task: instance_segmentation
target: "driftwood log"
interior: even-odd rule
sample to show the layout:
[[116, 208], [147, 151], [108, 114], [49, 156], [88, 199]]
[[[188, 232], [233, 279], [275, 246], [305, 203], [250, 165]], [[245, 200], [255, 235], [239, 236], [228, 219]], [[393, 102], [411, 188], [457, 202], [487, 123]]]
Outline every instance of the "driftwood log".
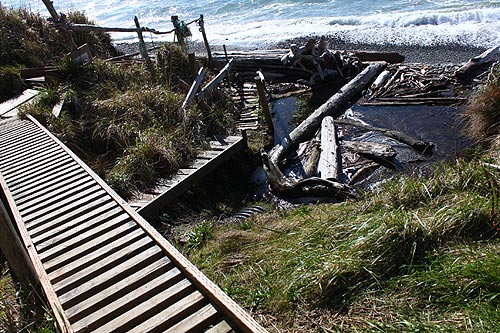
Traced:
[[318, 162], [320, 158], [321, 151], [320, 132], [309, 142], [308, 147], [309, 155], [304, 165], [304, 177], [307, 178], [315, 176], [317, 173]]
[[389, 52], [367, 51], [350, 51], [349, 53], [353, 55], [363, 62], [372, 62], [381, 61], [392, 64], [399, 63], [403, 62], [405, 58], [404, 56], [398, 53], [394, 52]]
[[335, 198], [339, 200], [343, 200], [355, 197], [348, 186], [333, 181], [322, 179], [318, 177], [314, 177], [303, 179], [298, 181], [289, 179], [283, 175], [283, 174], [276, 164], [272, 161], [264, 150], [261, 150], [261, 154], [264, 170], [267, 176], [270, 187], [276, 194], [285, 197], [304, 197], [308, 196], [321, 197], [325, 196]]
[[392, 138], [398, 141], [406, 144], [410, 146], [417, 151], [425, 155], [432, 155], [432, 151], [434, 147], [434, 143], [418, 140], [406, 134], [399, 131], [391, 130], [372, 126], [356, 121], [348, 119], [340, 119], [335, 121], [335, 123], [344, 125], [353, 126], [364, 129], [370, 131], [380, 132], [387, 136]]
[[472, 58], [465, 64], [457, 70], [456, 69], [455, 76], [456, 78], [462, 81], [471, 79], [471, 75], [477, 68], [490, 61], [491, 61], [494, 56], [498, 54], [499, 46], [495, 46], [487, 50], [480, 55], [476, 57]]
[[337, 117], [343, 111], [343, 107], [356, 96], [360, 94], [375, 77], [382, 71], [386, 64], [381, 63], [376, 63], [370, 65], [353, 79], [344, 86], [325, 103], [316, 110], [305, 120], [294, 129], [290, 134], [271, 150], [269, 156], [272, 161], [277, 164], [280, 159], [296, 145], [312, 136], [318, 129], [324, 117], [328, 116]]
[[371, 142], [342, 141], [343, 146], [348, 150], [355, 152], [361, 156], [362, 156], [389, 168], [393, 169], [397, 168], [393, 161], [394, 158], [397, 154], [395, 150], [389, 145], [379, 143]]
[[318, 176], [323, 179], [339, 181], [339, 177], [341, 166], [338, 138], [335, 127], [334, 121], [332, 117], [328, 116], [323, 119], [321, 127], [321, 151], [318, 166]]

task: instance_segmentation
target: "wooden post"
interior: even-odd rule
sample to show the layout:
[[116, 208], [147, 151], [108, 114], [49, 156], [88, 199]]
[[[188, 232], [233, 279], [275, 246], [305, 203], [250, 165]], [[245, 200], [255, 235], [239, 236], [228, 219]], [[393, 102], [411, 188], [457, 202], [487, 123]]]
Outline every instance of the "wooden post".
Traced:
[[139, 50], [146, 63], [148, 69], [151, 74], [154, 83], [156, 81], [156, 77], [152, 63], [147, 50], [146, 45], [143, 38], [142, 31], [137, 16], [135, 16], [134, 19], [135, 24], [137, 29], [137, 33], [139, 41]]
[[255, 81], [258, 93], [260, 106], [262, 108], [266, 123], [268, 127], [269, 133], [272, 136], [274, 136], [274, 128], [269, 108], [268, 101], [266, 97], [264, 86], [264, 84], [265, 80], [263, 74], [259, 71], [256, 73], [259, 74], [255, 77]]
[[[53, 19], [54, 23], [63, 23], [60, 15], [58, 14], [53, 5], [53, 2], [49, 0], [42, 0], [49, 12]], [[71, 32], [65, 30], [61, 30], [61, 32], [67, 43], [71, 51], [75, 51], [78, 47], [73, 38]]]
[[226, 63], [229, 62], [228, 54], [227, 51], [226, 46], [227, 45], [223, 44], [223, 48], [225, 56], [226, 62]]
[[202, 13], [200, 16], [199, 23], [199, 25], [200, 29], [199, 29], [202, 34], [204, 41], [205, 46], [207, 53], [208, 62], [208, 66], [210, 66], [212, 59], [211, 51], [210, 46], [207, 39], [205, 30], [204, 25], [204, 17]]
[[198, 71], [198, 63], [197, 63], [195, 54], [194, 52], [192, 53], [188, 53], [188, 58], [190, 65], [192, 77], [193, 82], [196, 79]]
[[178, 18], [178, 16], [171, 16], [171, 20], [174, 26], [176, 35], [179, 43], [181, 45], [182, 49], [186, 51], [186, 46], [185, 41], [180, 28], [180, 22]]

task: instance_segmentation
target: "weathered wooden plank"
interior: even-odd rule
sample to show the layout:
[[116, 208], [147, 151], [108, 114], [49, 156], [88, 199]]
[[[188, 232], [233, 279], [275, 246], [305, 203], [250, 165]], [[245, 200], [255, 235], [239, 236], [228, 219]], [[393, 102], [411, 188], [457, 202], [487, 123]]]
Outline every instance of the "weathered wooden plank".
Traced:
[[[135, 331], [146, 332], [151, 332], [158, 324], [156, 321], [155, 325], [149, 325], [145, 321], [156, 313], [151, 310], [161, 306], [169, 305], [180, 299], [193, 290], [190, 282], [184, 279], [173, 286], [139, 304], [121, 315], [114, 318], [104, 325], [90, 332], [101, 333], [109, 332], [114, 330], [131, 333]], [[172, 317], [164, 316], [160, 319], [160, 323], [167, 321]], [[202, 296], [197, 291], [196, 296]], [[194, 301], [192, 296], [189, 300]]]
[[51, 219], [58, 217], [66, 212], [77, 208], [88, 203], [94, 199], [105, 195], [105, 193], [99, 186], [95, 185], [90, 188], [82, 192], [81, 195], [76, 195], [60, 201], [55, 204], [40, 210], [24, 214], [21, 211], [24, 221], [31, 223], [36, 223], [36, 221]]
[[183, 101], [182, 109], [185, 110], [189, 107], [195, 98], [199, 88], [200, 87], [205, 75], [206, 71], [203, 67], [201, 67], [198, 72], [198, 74], [193, 83], [188, 93], [184, 102]]
[[113, 201], [107, 196], [105, 196], [92, 201], [87, 205], [82, 206], [76, 209], [69, 210], [57, 218], [53, 218], [48, 220], [43, 220], [37, 223], [26, 224], [28, 230], [32, 238], [35, 238], [48, 232], [51, 230], [57, 230], [60, 226], [64, 226], [66, 223], [70, 222], [75, 219], [98, 208], [103, 205]]
[[[75, 323], [89, 316], [99, 315], [109, 307], [113, 307], [115, 303], [123, 304], [123, 312], [130, 310], [130, 303], [134, 306], [142, 300], [135, 303], [129, 301], [142, 297], [138, 290], [144, 286], [150, 285], [150, 282], [164, 274], [174, 284], [178, 282], [182, 279], [181, 273], [177, 268], [173, 267], [172, 262], [164, 257], [123, 279], [120, 283], [115, 284], [94, 295], [87, 298], [73, 307], [67, 309], [66, 312], [71, 321]], [[150, 297], [147, 292], [142, 290], [145, 296]], [[123, 300], [130, 302], [125, 306], [126, 303], [120, 301]], [[156, 289], [152, 292], [156, 294]]]
[[2, 168], [4, 174], [8, 174], [11, 179], [17, 175], [28, 171], [33, 172], [41, 168], [49, 166], [56, 161], [64, 159], [70, 160], [71, 159], [60, 152], [53, 151], [47, 153], [43, 152], [40, 154], [39, 159], [34, 159], [25, 163], [20, 163], [17, 165], [14, 164], [11, 168]]
[[74, 333], [67, 318], [64, 314], [62, 306], [51, 284], [40, 260], [37, 255], [35, 248], [25, 227], [22, 219], [16, 207], [14, 199], [10, 193], [6, 182], [0, 174], [0, 184], [13, 217], [16, 223], [17, 230], [19, 233], [29, 256], [48, 302], [48, 303], [53, 311], [55, 319], [62, 333]]
[[62, 267], [90, 253], [97, 251], [96, 256], [98, 255], [100, 248], [106, 244], [111, 242], [137, 229], [136, 226], [129, 224], [122, 224], [117, 228], [89, 241], [89, 242], [71, 250], [65, 252], [64, 255], [58, 257], [50, 260], [43, 263], [46, 270], [49, 273]]
[[0, 162], [4, 168], [8, 168], [10, 165], [19, 163], [22, 159], [27, 161], [36, 157], [40, 150], [45, 152], [45, 148], [48, 150], [56, 150], [57, 148], [45, 142], [42, 142], [38, 145], [33, 145], [30, 149], [19, 152], [18, 153], [0, 157]]
[[12, 192], [16, 197], [36, 191], [36, 189], [52, 183], [57, 181], [60, 177], [71, 176], [79, 172], [79, 167], [75, 164], [67, 166], [60, 166], [51, 170], [48, 170], [47, 174], [43, 174], [37, 177], [30, 178], [29, 181], [23, 183], [8, 185], [12, 188]]
[[[108, 302], [105, 307], [99, 309], [90, 315], [83, 318], [74, 323], [75, 330], [86, 329], [91, 330], [106, 324], [106, 323], [131, 309], [137, 305], [158, 294], [166, 290], [177, 283], [182, 279], [182, 273], [176, 268], [172, 268], [171, 270], [152, 279], [139, 286], [135, 289], [111, 302]], [[137, 274], [143, 274], [142, 270]]]
[[47, 137], [42, 133], [33, 132], [33, 128], [28, 128], [23, 130], [22, 130], [11, 133], [0, 138], [4, 142], [2, 145], [2, 156], [6, 156], [10, 154], [16, 153], [21, 151], [25, 151], [30, 149], [28, 145], [24, 144], [46, 144], [43, 139]]
[[65, 293], [58, 296], [61, 303], [65, 308], [74, 306], [89, 297], [101, 291], [114, 284], [119, 283], [121, 279], [140, 270], [161, 257], [161, 248], [154, 246], [146, 250], [131, 257], [126, 258], [126, 260], [97, 276], [80, 284], [76, 287]]
[[40, 291], [40, 286], [38, 276], [27, 252], [24, 244], [19, 236], [15, 222], [11, 217], [10, 213], [4, 203], [8, 201], [3, 196], [3, 192], [0, 192], [0, 248], [2, 253], [9, 263], [19, 281], [26, 290], [30, 290], [34, 287], [36, 291]]
[[70, 238], [97, 223], [101, 223], [101, 219], [104, 220], [115, 216], [121, 211], [113, 201], [99, 206], [85, 214], [78, 216], [64, 224], [56, 227], [52, 227], [45, 233], [35, 237], [32, 237], [33, 242], [39, 252], [58, 244], [68, 238]]
[[51, 170], [56, 169], [60, 167], [67, 167], [71, 164], [71, 160], [66, 157], [62, 156], [61, 157], [55, 158], [49, 162], [48, 161], [45, 165], [39, 166], [33, 170], [23, 170], [23, 172], [10, 175], [7, 170], [5, 172], [7, 181], [10, 183], [8, 184], [14, 188], [18, 183], [27, 184], [32, 180], [35, 179], [39, 176], [50, 174]]
[[153, 247], [154, 243], [150, 238], [144, 237], [138, 239], [134, 242], [127, 245], [112, 253], [98, 261], [81, 269], [78, 273], [68, 277], [54, 284], [54, 288], [58, 294], [63, 294], [68, 292], [82, 284], [106, 272], [125, 261], [129, 258], [144, 252], [149, 248]]
[[205, 176], [215, 169], [215, 168], [228, 159], [235, 153], [244, 147], [244, 140], [240, 137], [238, 141], [233, 141], [224, 152], [211, 160], [202, 168], [195, 170], [190, 173], [190, 177], [185, 179], [185, 180], [174, 185], [167, 191], [161, 194], [151, 202], [139, 209], [138, 213], [147, 217], [154, 215], [162, 208], [183, 193], [189, 188], [201, 180]]
[[233, 332], [233, 331], [230, 325], [225, 321], [221, 321], [221, 322], [211, 328], [204, 333], [229, 333]]
[[59, 191], [59, 193], [49, 193], [49, 194], [32, 201], [26, 203], [22, 206], [23, 207], [19, 206], [20, 212], [21, 210], [23, 216], [27, 216], [35, 211], [37, 211], [53, 206], [53, 204], [66, 199], [72, 196], [77, 195], [84, 192], [93, 186], [95, 186], [94, 182], [88, 180], [84, 181], [79, 183], [74, 186], [65, 187], [66, 191]]
[[102, 245], [99, 249], [99, 254], [91, 252], [71, 262], [56, 270], [49, 272], [49, 276], [52, 283], [56, 283], [75, 274], [86, 267], [93, 264], [126, 246], [139, 239], [147, 237], [140, 229], [136, 229], [111, 242]]
[[64, 94], [54, 106], [52, 109], [52, 115], [56, 117], [56, 118], [59, 117], [63, 107], [64, 106], [65, 98], [66, 95]]
[[65, 174], [62, 178], [51, 181], [36, 187], [28, 191], [22, 192], [14, 196], [15, 199], [19, 206], [20, 206], [31, 200], [35, 200], [39, 197], [49, 194], [61, 188], [73, 183], [79, 184], [83, 181], [88, 181], [89, 177], [77, 171], [66, 176]]
[[[8, 100], [0, 104], [0, 116], [5, 116], [11, 111], [15, 109], [21, 105], [31, 100], [39, 94], [39, 91], [38, 91], [31, 89], [27, 89], [20, 94], [11, 99]], [[15, 116], [15, 114], [13, 115], [9, 115], [11, 116]]]
[[202, 88], [202, 89], [196, 96], [199, 102], [201, 100], [205, 97], [206, 93], [207, 94], [217, 87], [218, 84], [228, 75], [230, 71], [233, 64], [233, 60], [231, 59], [224, 67], [215, 78]]
[[318, 175], [323, 179], [339, 181], [339, 172], [340, 164], [338, 139], [333, 118], [329, 116], [323, 119], [321, 127], [321, 150], [318, 165]]
[[135, 225], [128, 218], [127, 214], [122, 214], [116, 217], [98, 224], [98, 226], [74, 236], [74, 237], [61, 244], [56, 245], [44, 251], [39, 251], [39, 256], [42, 261], [43, 262], [62, 256], [67, 252], [78, 247], [84, 250], [86, 244], [88, 244], [91, 240], [101, 236], [119, 228], [131, 228]]
[[199, 332], [210, 325], [216, 320], [217, 316], [217, 310], [210, 304], [209, 304], [200, 309], [170, 328], [164, 331], [166, 333], [181, 333], [193, 331], [194, 332]]
[[154, 316], [145, 322], [140, 325], [133, 328], [128, 331], [130, 333], [149, 332], [156, 328], [160, 330], [162, 326], [170, 326], [178, 321], [180, 316], [182, 320], [182, 318], [192, 307], [196, 307], [198, 304], [203, 303], [205, 299], [202, 294], [198, 291], [194, 291], [194, 292], [185, 297], [184, 297], [161, 312], [157, 312]]

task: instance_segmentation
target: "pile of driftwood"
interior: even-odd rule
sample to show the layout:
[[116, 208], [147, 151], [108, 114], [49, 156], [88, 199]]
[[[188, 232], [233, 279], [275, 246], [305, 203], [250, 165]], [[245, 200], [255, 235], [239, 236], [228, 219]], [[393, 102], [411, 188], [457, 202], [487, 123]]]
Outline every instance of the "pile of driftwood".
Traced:
[[370, 87], [370, 93], [367, 100], [361, 103], [365, 105], [413, 105], [424, 104], [447, 105], [463, 103], [466, 99], [455, 96], [455, 88], [456, 84], [454, 74], [458, 66], [446, 66], [436, 65], [432, 66], [417, 64], [409, 64], [407, 65], [391, 65], [379, 75]]
[[[262, 159], [271, 189], [278, 195], [286, 197], [327, 197], [342, 200], [355, 195], [351, 186], [365, 175], [382, 165], [389, 168], [397, 168], [396, 152], [390, 145], [367, 141], [363, 142], [346, 140], [338, 135], [338, 126], [349, 127], [355, 127], [361, 130], [381, 133], [385, 136], [404, 144], [422, 155], [431, 155], [434, 144], [418, 140], [398, 131], [374, 127], [361, 122], [348, 119], [333, 120], [343, 112], [344, 107], [369, 86], [372, 81], [385, 69], [385, 63], [374, 63], [368, 66], [300, 124], [280, 143], [269, 152], [261, 151]], [[342, 151], [361, 156], [368, 161], [353, 175], [348, 178], [342, 168]], [[292, 160], [300, 161], [302, 172], [294, 177], [286, 177], [281, 168]]]
[[359, 73], [362, 68], [362, 64], [357, 57], [346, 52], [334, 51], [328, 49], [324, 39], [320, 39], [317, 43], [311, 38], [304, 46], [300, 47], [295, 44], [290, 45], [290, 52], [282, 57], [281, 61], [283, 65], [293, 68], [299, 68], [310, 73], [309, 85], [314, 85], [320, 80], [345, 80], [353, 77]]

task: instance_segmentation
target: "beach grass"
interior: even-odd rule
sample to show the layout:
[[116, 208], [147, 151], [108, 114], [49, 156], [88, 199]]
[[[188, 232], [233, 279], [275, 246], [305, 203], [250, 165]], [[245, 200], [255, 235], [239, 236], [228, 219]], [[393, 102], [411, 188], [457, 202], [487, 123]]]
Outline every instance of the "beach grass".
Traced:
[[282, 332], [352, 332], [441, 331], [494, 331], [498, 330], [500, 286], [498, 227], [497, 222], [500, 212], [498, 201], [500, 175], [474, 161], [458, 161], [452, 164], [436, 167], [431, 177], [403, 176], [385, 183], [376, 194], [369, 194], [362, 200], [333, 205], [324, 204], [279, 210], [228, 226], [213, 224], [196, 251], [192, 245], [185, 248], [189, 258], [236, 300], [258, 315], [271, 331]]

